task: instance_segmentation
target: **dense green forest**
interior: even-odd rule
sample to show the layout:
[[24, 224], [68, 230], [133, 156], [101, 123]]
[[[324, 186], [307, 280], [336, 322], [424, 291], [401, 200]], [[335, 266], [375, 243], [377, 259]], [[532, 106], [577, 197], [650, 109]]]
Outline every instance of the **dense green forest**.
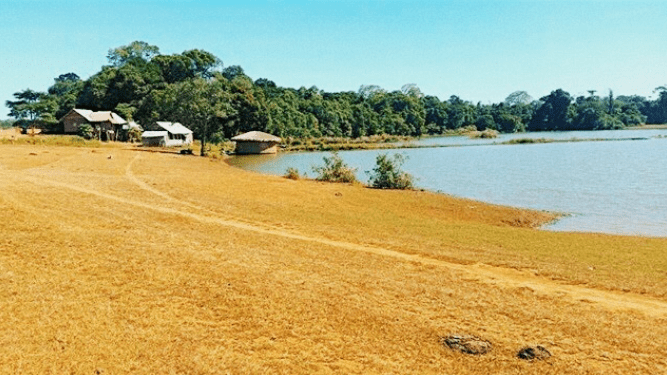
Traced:
[[560, 88], [536, 101], [523, 91], [512, 92], [504, 102], [495, 104], [475, 104], [455, 96], [445, 100], [422, 93], [415, 84], [406, 84], [398, 91], [387, 91], [375, 85], [363, 85], [356, 91], [328, 93], [314, 87], [297, 89], [280, 87], [266, 77], [252, 81], [239, 65], [224, 67], [220, 59], [206, 51], [195, 49], [172, 55], [160, 55], [159, 48], [141, 41], [109, 50], [107, 65], [85, 81], [72, 72], [58, 76], [46, 92], [26, 90], [13, 94], [17, 100], [6, 103], [17, 126], [37, 125], [57, 133], [62, 125], [57, 121], [74, 107], [95, 110], [111, 110], [148, 128], [157, 120], [180, 122], [194, 130], [197, 138], [217, 142], [245, 131], [262, 130], [283, 137], [357, 137], [381, 134], [415, 136], [443, 134], [472, 124], [479, 130], [493, 129], [505, 133], [529, 131], [616, 129], [646, 123], [667, 123], [667, 87], [657, 87], [658, 98], [652, 101], [640, 96], [615, 96], [611, 90], [603, 96], [597, 96], [595, 90], [575, 98]]

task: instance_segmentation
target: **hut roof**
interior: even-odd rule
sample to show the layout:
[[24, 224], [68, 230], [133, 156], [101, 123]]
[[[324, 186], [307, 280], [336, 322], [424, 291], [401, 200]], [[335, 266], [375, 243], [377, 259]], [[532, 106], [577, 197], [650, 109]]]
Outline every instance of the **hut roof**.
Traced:
[[105, 122], [107, 121], [113, 124], [117, 124], [119, 125], [128, 123], [127, 121], [115, 113], [110, 111], [101, 111], [95, 112], [91, 110], [73, 108], [75, 109], [71, 109], [86, 119], [89, 123]]
[[90, 116], [93, 112], [92, 110], [80, 109], [75, 108], [71, 110], [80, 115], [90, 122], [92, 122]]
[[189, 134], [193, 133], [192, 131], [181, 124], [177, 122], [176, 123], [168, 122], [156, 122], [158, 126], [173, 134]]
[[109, 111], [99, 111], [97, 112], [92, 112], [89, 117], [89, 121], [94, 122], [105, 122], [107, 121], [113, 124], [124, 124], [128, 122], [118, 115], [113, 112]]
[[258, 131], [251, 131], [231, 138], [232, 141], [244, 141], [265, 142], [280, 142], [281, 138], [270, 134]]

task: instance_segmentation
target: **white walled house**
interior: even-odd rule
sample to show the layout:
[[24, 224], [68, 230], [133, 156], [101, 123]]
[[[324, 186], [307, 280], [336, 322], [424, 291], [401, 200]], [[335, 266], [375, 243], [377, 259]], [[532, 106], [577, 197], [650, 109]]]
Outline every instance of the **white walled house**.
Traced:
[[190, 145], [193, 141], [193, 132], [189, 129], [179, 123], [163, 122], [156, 122], [157, 126], [164, 130], [152, 131], [146, 131], [142, 133], [142, 143], [146, 146], [153, 146], [172, 147]]

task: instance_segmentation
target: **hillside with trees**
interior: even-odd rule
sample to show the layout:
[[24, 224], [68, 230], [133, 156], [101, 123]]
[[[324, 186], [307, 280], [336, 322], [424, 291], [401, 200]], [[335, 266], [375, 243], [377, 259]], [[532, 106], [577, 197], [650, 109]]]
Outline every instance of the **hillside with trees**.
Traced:
[[560, 88], [535, 101], [524, 90], [511, 93], [504, 102], [495, 104], [472, 103], [456, 96], [443, 100], [435, 96], [425, 95], [415, 84], [406, 84], [400, 90], [388, 91], [376, 85], [363, 85], [357, 91], [326, 92], [315, 87], [297, 89], [281, 87], [267, 78], [252, 79], [237, 65], [224, 67], [222, 61], [211, 53], [199, 49], [187, 50], [180, 54], [163, 55], [157, 46], [138, 41], [108, 51], [108, 65], [84, 81], [76, 73], [66, 73], [55, 78], [53, 84], [45, 93], [28, 89], [14, 93], [16, 100], [6, 102], [16, 126], [26, 127], [35, 125], [53, 132], [62, 131], [59, 119], [73, 108], [114, 111], [124, 117], [149, 126], [157, 120], [181, 122], [194, 130], [196, 138], [211, 142], [218, 142], [246, 131], [259, 130], [285, 137], [305, 138], [314, 137], [357, 137], [381, 134], [408, 136], [437, 135], [473, 125], [480, 131], [490, 129], [506, 133], [530, 131], [619, 129], [644, 123], [667, 123], [667, 87], [657, 87], [659, 97], [653, 101], [640, 96], [615, 96], [611, 90], [604, 96], [598, 96], [594, 90], [587, 96], [574, 97]]

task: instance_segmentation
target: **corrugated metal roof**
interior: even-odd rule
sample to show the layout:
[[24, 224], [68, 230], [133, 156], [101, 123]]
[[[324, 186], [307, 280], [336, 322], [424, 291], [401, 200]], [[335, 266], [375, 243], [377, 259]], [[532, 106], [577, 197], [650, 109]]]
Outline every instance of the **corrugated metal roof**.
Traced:
[[157, 124], [159, 126], [171, 133], [174, 134], [189, 134], [193, 133], [192, 131], [181, 124], [177, 122], [176, 123], [166, 122], [162, 122], [158, 121]]
[[90, 116], [93, 112], [92, 110], [80, 109], [74, 108], [73, 111], [74, 111], [84, 117], [84, 118], [90, 122], [92, 122]]
[[113, 112], [109, 112], [111, 113], [111, 122], [114, 124], [123, 124], [127, 123], [127, 121], [117, 114]]
[[281, 138], [270, 134], [258, 131], [251, 131], [231, 138], [232, 141], [245, 141], [266, 142], [280, 142]]
[[123, 118], [116, 114], [112, 112], [108, 111], [100, 111], [96, 112], [92, 112], [89, 116], [89, 121], [94, 122], [105, 122], [107, 121], [113, 124], [124, 124], [127, 122]]
[[116, 114], [110, 111], [98, 111], [96, 112], [91, 110], [81, 109], [74, 108], [73, 111], [77, 113], [83, 117], [89, 122], [93, 123], [100, 122], [104, 122], [108, 121], [113, 124], [118, 124], [118, 125], [127, 123], [123, 118]]

